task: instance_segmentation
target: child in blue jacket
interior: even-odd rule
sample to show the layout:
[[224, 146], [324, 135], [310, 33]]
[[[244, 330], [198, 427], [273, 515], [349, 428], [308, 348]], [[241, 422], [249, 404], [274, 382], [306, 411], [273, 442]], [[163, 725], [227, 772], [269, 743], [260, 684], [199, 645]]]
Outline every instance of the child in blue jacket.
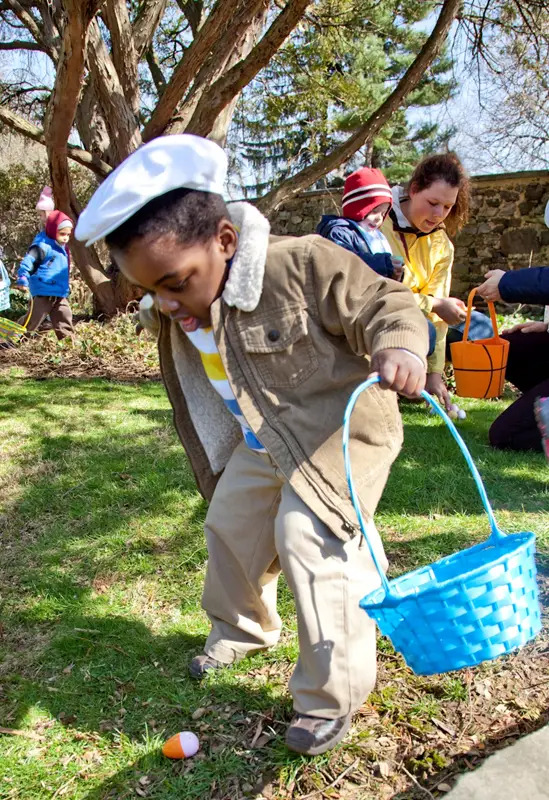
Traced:
[[342, 216], [324, 215], [317, 229], [317, 233], [359, 256], [369, 267], [382, 276], [401, 281], [403, 276], [403, 260], [399, 257], [393, 257], [390, 244], [379, 229], [392, 205], [392, 194], [389, 185], [379, 169], [364, 167], [350, 174], [345, 181], [342, 203]]
[[20, 319], [20, 324], [26, 325], [28, 332], [38, 329], [48, 314], [58, 340], [73, 334], [72, 314], [67, 298], [69, 290], [70, 253], [67, 246], [73, 227], [73, 221], [61, 211], [52, 211], [47, 218], [45, 234], [41, 232], [36, 236], [29, 250], [21, 262], [17, 275], [16, 287], [25, 292], [30, 292], [31, 298], [30, 314]]
[[10, 281], [8, 273], [1, 259], [3, 258], [3, 249], [0, 245], [0, 312], [10, 308]]

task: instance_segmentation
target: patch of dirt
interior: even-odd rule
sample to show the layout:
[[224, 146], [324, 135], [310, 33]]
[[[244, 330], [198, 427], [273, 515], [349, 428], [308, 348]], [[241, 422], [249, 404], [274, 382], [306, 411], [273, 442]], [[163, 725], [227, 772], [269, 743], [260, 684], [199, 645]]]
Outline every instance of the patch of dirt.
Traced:
[[[416, 677], [407, 669], [400, 655], [380, 652], [378, 659], [378, 680], [376, 690], [355, 718], [351, 742], [334, 753], [322, 774], [320, 785], [317, 768], [304, 766], [291, 792], [279, 785], [273, 797], [296, 800], [310, 795], [351, 800], [355, 798], [383, 800], [414, 800], [444, 797], [461, 773], [477, 768], [486, 757], [549, 722], [549, 572], [543, 569], [538, 579], [545, 626], [539, 636], [516, 654], [486, 663], [477, 668], [439, 676]], [[335, 785], [324, 791], [334, 780]]]
[[3, 341], [0, 350], [0, 376], [8, 374], [13, 366], [23, 371], [25, 377], [42, 379], [55, 377], [72, 378], [91, 378], [96, 377], [123, 382], [133, 382], [145, 380], [161, 380], [155, 339], [145, 332], [138, 337], [135, 332], [135, 318], [131, 315], [121, 315], [105, 323], [94, 321], [82, 321], [75, 325], [75, 340], [65, 339], [59, 343], [52, 331], [46, 331], [11, 346]]

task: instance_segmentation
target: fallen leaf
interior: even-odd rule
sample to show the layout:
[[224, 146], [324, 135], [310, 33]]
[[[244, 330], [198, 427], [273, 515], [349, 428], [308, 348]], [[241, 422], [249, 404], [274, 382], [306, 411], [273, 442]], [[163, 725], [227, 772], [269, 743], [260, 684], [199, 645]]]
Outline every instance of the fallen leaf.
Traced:
[[74, 667], [74, 663], [72, 663], [70, 664], [62, 670], [63, 674], [70, 674], [72, 671]]
[[98, 749], [91, 749], [86, 751], [82, 754], [81, 758], [88, 763], [95, 762], [100, 763], [104, 760], [101, 754]]
[[76, 716], [73, 714], [67, 714], [67, 713], [63, 711], [59, 713], [58, 718], [61, 723], [66, 726], [71, 724], [76, 721]]
[[451, 791], [452, 787], [447, 783], [439, 783], [437, 787], [438, 790], [445, 793]]
[[146, 775], [142, 775], [144, 776], [140, 777], [138, 783], [142, 786], [146, 786], [150, 784], [151, 783], [151, 779]]
[[381, 777], [386, 778], [390, 776], [392, 772], [391, 767], [389, 763], [384, 761], [374, 763], [374, 772], [377, 772]]
[[191, 717], [193, 720], [197, 720], [201, 718], [206, 712], [206, 708], [202, 707], [199, 707], [192, 713]]
[[42, 741], [44, 737], [31, 731], [29, 731], [0, 727], [0, 734], [12, 735], [19, 736], [40, 741]]
[[435, 726], [452, 737], [456, 737], [456, 730], [450, 726], [438, 719], [432, 716], [431, 720]]
[[250, 746], [250, 748], [254, 748], [258, 739], [259, 739], [263, 729], [263, 721], [260, 719], [257, 724]]

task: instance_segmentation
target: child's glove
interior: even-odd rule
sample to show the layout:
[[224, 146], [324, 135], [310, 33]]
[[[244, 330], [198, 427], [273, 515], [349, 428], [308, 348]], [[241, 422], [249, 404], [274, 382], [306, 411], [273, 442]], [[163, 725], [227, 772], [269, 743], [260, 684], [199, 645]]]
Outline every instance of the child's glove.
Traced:
[[425, 386], [426, 376], [426, 368], [420, 357], [404, 349], [390, 348], [377, 352], [372, 358], [372, 373], [379, 373], [381, 388], [395, 391], [408, 397], [415, 398], [419, 397]]

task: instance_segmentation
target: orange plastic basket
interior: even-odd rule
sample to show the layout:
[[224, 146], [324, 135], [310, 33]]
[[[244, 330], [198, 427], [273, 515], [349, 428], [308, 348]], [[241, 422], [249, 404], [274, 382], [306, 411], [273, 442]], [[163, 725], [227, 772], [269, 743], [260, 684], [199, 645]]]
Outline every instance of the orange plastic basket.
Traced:
[[470, 325], [473, 299], [476, 292], [476, 288], [469, 293], [467, 309], [467, 316], [462, 341], [450, 345], [456, 385], [456, 394], [461, 397], [478, 398], [497, 398], [502, 394], [508, 357], [509, 342], [499, 336], [494, 306], [492, 302], [487, 303], [489, 310], [494, 333], [493, 337], [478, 340], [471, 342], [467, 341]]

